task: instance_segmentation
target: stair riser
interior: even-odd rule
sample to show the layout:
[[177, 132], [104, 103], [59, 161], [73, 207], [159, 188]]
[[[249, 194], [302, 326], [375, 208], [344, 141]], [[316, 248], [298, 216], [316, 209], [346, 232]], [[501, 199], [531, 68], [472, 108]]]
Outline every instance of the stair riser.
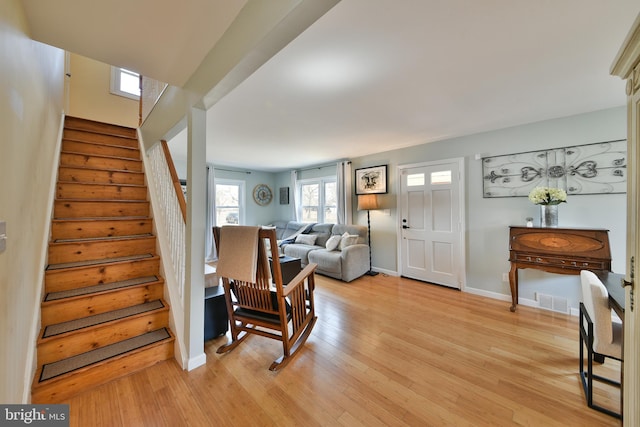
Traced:
[[91, 184], [65, 183], [57, 183], [56, 199], [93, 199], [116, 200], [147, 200], [147, 188], [143, 186], [127, 186], [113, 185]]
[[75, 242], [63, 243], [51, 243], [49, 246], [49, 254], [48, 261], [50, 265], [54, 264], [111, 258], [116, 258], [125, 256], [149, 254], [154, 254], [156, 246], [156, 237], [145, 237], [147, 238], [129, 239], [118, 241], [105, 241], [74, 243]]
[[163, 287], [161, 283], [156, 283], [152, 285], [139, 286], [121, 289], [101, 294], [43, 303], [41, 309], [42, 325], [47, 325], [54, 324], [115, 310], [162, 298], [163, 294]]
[[65, 130], [87, 131], [96, 133], [100, 133], [128, 138], [137, 138], [137, 133], [136, 129], [88, 120], [67, 116], [65, 119]]
[[161, 361], [171, 359], [174, 353], [174, 338], [170, 338], [139, 351], [128, 353], [108, 361], [86, 367], [71, 374], [63, 375], [41, 384], [34, 383], [32, 395], [32, 403], [62, 403], [74, 395], [89, 388], [110, 382], [114, 379], [151, 366]]
[[127, 280], [139, 277], [158, 275], [159, 267], [159, 259], [156, 257], [128, 263], [122, 263], [106, 264], [98, 266], [82, 267], [57, 270], [47, 270], [45, 273], [45, 290], [47, 293], [56, 292], [85, 287], [103, 283], [108, 283]]
[[45, 338], [38, 345], [38, 366], [51, 363], [86, 352], [168, 326], [168, 307], [137, 316], [75, 331], [56, 337]]
[[145, 217], [149, 216], [149, 202], [105, 202], [61, 201], [59, 200], [54, 202], [54, 218], [84, 218], [117, 217]]
[[118, 147], [139, 148], [138, 145], [137, 139], [123, 137], [111, 135], [107, 135], [86, 131], [71, 129], [65, 129], [63, 135], [63, 139], [82, 142], [96, 143]]
[[83, 154], [65, 153], [61, 153], [60, 166], [81, 167], [89, 167], [101, 169], [132, 171], [138, 172], [142, 171], [142, 163], [141, 161], [99, 156], [94, 156]]
[[141, 173], [130, 172], [108, 171], [92, 169], [60, 167], [58, 178], [59, 182], [72, 182], [114, 184], [144, 185], [144, 175]]
[[62, 150], [66, 152], [81, 153], [86, 154], [108, 156], [139, 160], [140, 158], [140, 153], [138, 149], [114, 146], [110, 145], [104, 145], [96, 143], [89, 143], [67, 140], [63, 140], [62, 146]]
[[152, 223], [149, 218], [148, 220], [81, 220], [53, 221], [52, 226], [52, 240], [61, 239], [75, 239], [101, 237], [124, 236], [144, 234], [150, 234], [152, 231]]

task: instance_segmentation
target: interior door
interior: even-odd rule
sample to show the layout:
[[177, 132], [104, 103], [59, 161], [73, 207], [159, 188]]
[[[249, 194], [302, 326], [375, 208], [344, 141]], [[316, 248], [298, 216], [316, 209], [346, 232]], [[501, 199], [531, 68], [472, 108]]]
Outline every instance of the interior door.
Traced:
[[462, 213], [460, 169], [460, 160], [443, 163], [429, 163], [403, 168], [400, 172], [400, 196], [401, 276], [461, 289], [464, 272], [462, 244], [462, 227], [461, 223]]

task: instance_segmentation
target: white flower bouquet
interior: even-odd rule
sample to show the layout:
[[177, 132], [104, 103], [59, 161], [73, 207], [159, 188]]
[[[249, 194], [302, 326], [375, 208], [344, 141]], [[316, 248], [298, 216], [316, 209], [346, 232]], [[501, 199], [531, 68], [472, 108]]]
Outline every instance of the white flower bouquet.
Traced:
[[567, 196], [565, 190], [557, 188], [549, 187], [537, 187], [532, 189], [528, 196], [529, 200], [535, 204], [544, 205], [556, 205], [561, 203], [566, 202]]

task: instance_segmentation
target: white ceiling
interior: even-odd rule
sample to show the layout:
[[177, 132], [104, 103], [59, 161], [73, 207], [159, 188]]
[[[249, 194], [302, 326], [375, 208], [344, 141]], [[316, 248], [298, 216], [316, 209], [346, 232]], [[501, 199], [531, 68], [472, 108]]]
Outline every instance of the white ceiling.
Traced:
[[[607, 72], [640, 8], [638, 0], [343, 0], [207, 112], [207, 160], [215, 164], [257, 170], [277, 171], [305, 167], [468, 134], [625, 105], [624, 83]], [[207, 50], [239, 10], [239, 3], [220, 0], [190, 0], [181, 2], [150, 0], [133, 2], [159, 5], [157, 9], [177, 18], [167, 26], [170, 40], [152, 43], [152, 37], [140, 41], [143, 51], [113, 40], [111, 33], [101, 34], [103, 49], [99, 37], [88, 40], [66, 33], [64, 43], [49, 43], [117, 65], [135, 61], [141, 73], [178, 85], [185, 82], [197, 57]], [[53, 6], [37, 9], [47, 4], [88, 3], [82, 13], [90, 14], [97, 20], [87, 26], [95, 27], [106, 10], [96, 10], [96, 3], [83, 0], [24, 0], [28, 15], [44, 14], [36, 27], [52, 20]], [[175, 157], [186, 156], [186, 134], [181, 132], [171, 143]], [[210, 41], [192, 51], [185, 48], [203, 37]], [[55, 31], [55, 23], [34, 32], [36, 40], [46, 31]], [[175, 3], [188, 4], [186, 11], [171, 10]], [[111, 0], [105, 4], [130, 5], [130, 0]], [[96, 56], [96, 52], [103, 52], [108, 61]], [[70, 48], [66, 43], [76, 43], [78, 51]], [[207, 14], [197, 13], [197, 7], [203, 7]], [[160, 55], [169, 45], [169, 55]], [[212, 25], [202, 24], [211, 18]]]

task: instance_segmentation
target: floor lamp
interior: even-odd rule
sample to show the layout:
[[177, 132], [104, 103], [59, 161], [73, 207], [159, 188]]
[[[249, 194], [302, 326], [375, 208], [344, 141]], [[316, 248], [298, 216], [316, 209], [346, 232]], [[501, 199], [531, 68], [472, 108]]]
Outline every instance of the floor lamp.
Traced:
[[379, 273], [372, 270], [371, 253], [371, 244], [370, 221], [370, 210], [374, 210], [379, 209], [378, 200], [376, 194], [367, 194], [365, 195], [358, 195], [358, 210], [367, 210], [367, 226], [368, 234], [369, 256], [369, 270], [366, 274], [371, 276], [375, 276]]

